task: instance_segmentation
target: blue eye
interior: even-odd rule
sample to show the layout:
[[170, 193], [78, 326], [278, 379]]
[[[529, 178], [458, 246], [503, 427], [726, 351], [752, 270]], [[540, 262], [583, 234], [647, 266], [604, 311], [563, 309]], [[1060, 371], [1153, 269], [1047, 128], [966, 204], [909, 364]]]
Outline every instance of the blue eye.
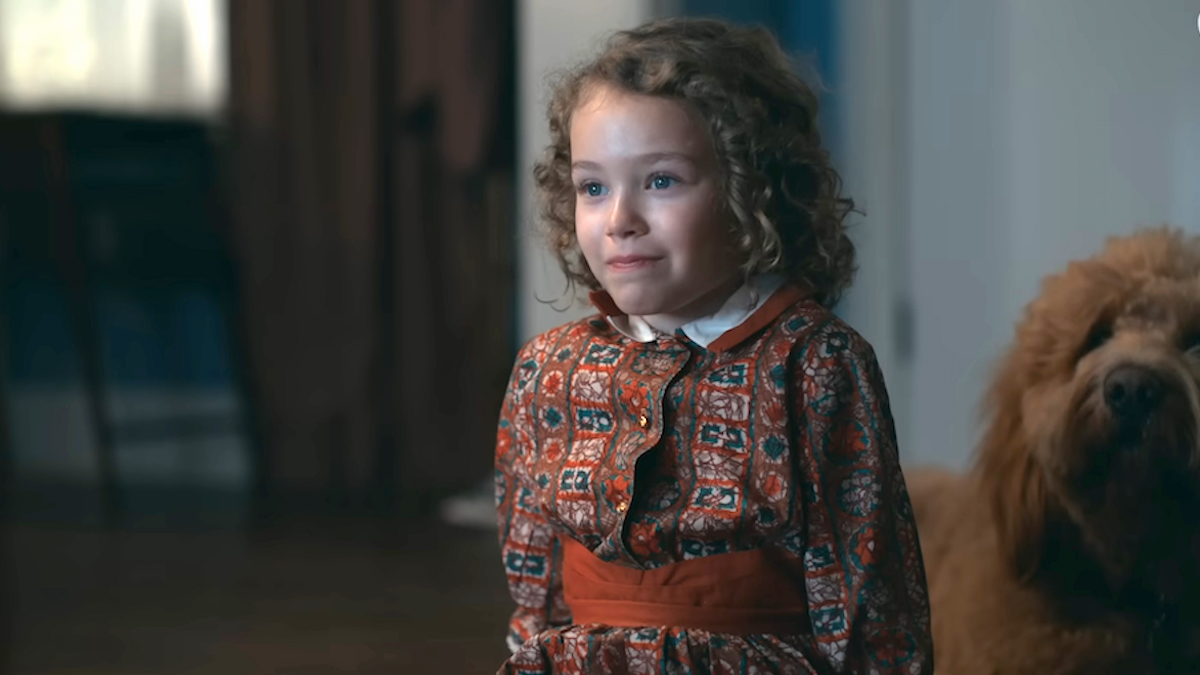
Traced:
[[605, 187], [598, 183], [590, 182], [582, 185], [581, 187], [581, 191], [590, 197], [597, 197], [602, 196], [605, 192]]
[[653, 178], [651, 182], [652, 189], [666, 189], [672, 186], [676, 181], [673, 177], [660, 175]]

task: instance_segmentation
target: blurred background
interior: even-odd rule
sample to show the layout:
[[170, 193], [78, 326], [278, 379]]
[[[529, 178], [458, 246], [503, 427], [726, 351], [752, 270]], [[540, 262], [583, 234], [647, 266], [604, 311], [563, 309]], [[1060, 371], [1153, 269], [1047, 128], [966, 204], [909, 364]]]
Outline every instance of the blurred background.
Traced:
[[547, 74], [591, 54], [608, 32], [664, 15], [712, 15], [767, 25], [823, 79], [823, 132], [862, 215], [853, 224], [861, 262], [857, 284], [837, 309], [875, 345], [887, 379], [905, 464], [967, 465], [977, 433], [975, 410], [986, 379], [1043, 275], [1096, 250], [1108, 236], [1159, 223], [1200, 230], [1200, 0], [365, 0], [0, 0], [0, 673], [489, 673], [502, 661], [509, 602], [496, 543], [489, 486], [495, 417], [516, 348], [534, 334], [589, 312], [563, 296], [563, 280], [535, 237], [529, 167], [547, 141], [543, 112]]

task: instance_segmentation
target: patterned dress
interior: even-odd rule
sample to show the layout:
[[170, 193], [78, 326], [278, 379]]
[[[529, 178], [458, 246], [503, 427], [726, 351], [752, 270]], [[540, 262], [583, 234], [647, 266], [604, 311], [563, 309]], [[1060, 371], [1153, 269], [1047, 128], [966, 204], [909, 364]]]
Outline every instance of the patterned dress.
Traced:
[[[786, 286], [742, 324], [703, 349], [682, 333], [636, 342], [599, 316], [554, 329], [531, 340], [518, 356], [500, 417], [496, 462], [496, 483], [503, 565], [516, 606], [507, 638], [513, 653], [499, 673], [727, 674], [830, 673], [928, 674], [932, 672], [930, 617], [922, 560], [881, 374], [870, 345], [825, 308]], [[811, 630], [799, 635], [721, 634], [677, 627], [620, 628], [574, 624], [562, 594], [561, 537], [572, 537], [602, 560], [637, 569], [656, 569], [679, 561], [762, 547], [777, 547], [805, 588]]]

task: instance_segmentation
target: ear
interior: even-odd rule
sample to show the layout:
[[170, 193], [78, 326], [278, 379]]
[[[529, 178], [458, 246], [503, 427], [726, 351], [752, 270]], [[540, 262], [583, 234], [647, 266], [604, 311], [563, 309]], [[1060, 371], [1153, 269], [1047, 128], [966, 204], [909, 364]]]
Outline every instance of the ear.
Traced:
[[[1022, 385], [1003, 375], [990, 392], [987, 401], [990, 423], [977, 457], [976, 472], [990, 506], [996, 527], [1001, 552], [1018, 578], [1027, 581], [1041, 568], [1046, 548], [1046, 529], [1048, 510], [1051, 506], [1045, 478], [1024, 431], [1021, 407]], [[1013, 364], [1006, 364], [1001, 373], [1014, 374]]]

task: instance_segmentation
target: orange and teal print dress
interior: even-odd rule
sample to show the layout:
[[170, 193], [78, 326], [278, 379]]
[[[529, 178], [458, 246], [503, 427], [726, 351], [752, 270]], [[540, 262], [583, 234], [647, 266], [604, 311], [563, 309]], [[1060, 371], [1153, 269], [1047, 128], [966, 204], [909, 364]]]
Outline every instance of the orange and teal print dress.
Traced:
[[870, 345], [833, 314], [792, 286], [783, 286], [740, 323], [704, 347], [680, 331], [639, 342], [604, 317], [617, 312], [603, 296], [593, 299], [603, 314], [546, 332], [527, 343], [517, 358], [500, 417], [496, 462], [496, 485], [502, 559], [515, 606], [507, 638], [512, 654], [498, 672], [511, 674], [720, 675], [839, 673], [928, 675], [933, 669], [929, 605], [916, 529], [900, 465], [884, 382]]

